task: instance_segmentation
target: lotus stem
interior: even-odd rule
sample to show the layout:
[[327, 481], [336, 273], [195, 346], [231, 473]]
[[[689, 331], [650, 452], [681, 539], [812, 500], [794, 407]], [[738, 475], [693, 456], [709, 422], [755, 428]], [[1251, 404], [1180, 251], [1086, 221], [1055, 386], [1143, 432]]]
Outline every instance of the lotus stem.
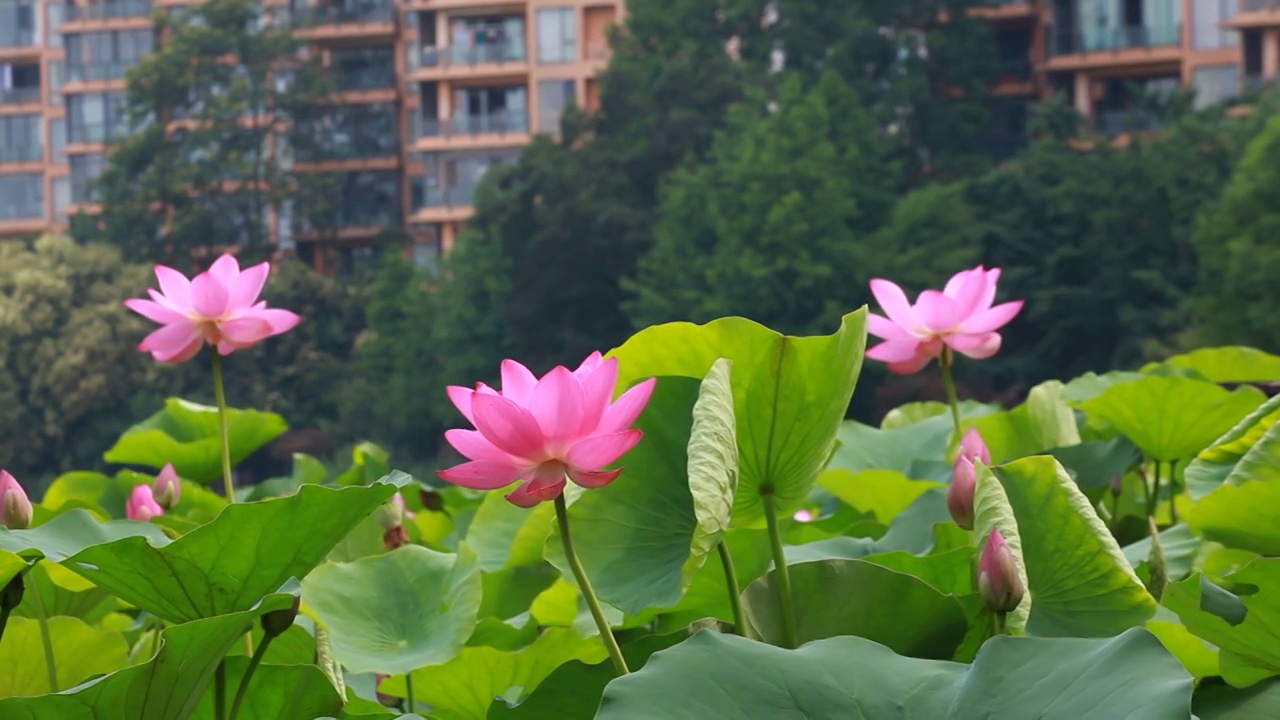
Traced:
[[225, 696], [226, 684], [226, 679], [225, 658], [219, 662], [215, 671], [214, 680], [214, 714], [215, 720], [226, 720]]
[[1149, 518], [1154, 518], [1158, 508], [1161, 482], [1161, 475], [1162, 463], [1156, 459], [1153, 464], [1153, 482], [1147, 505], [1147, 514]]
[[406, 690], [406, 711], [409, 713], [413, 713], [416, 705], [411, 672], [405, 674]]
[[726, 544], [722, 539], [717, 546], [725, 577], [736, 634], [746, 637], [746, 626], [735, 568], [730, 554]]
[[229, 720], [236, 720], [238, 716], [251, 679], [259, 666], [274, 636], [270, 633], [266, 633], [261, 643], [252, 656], [246, 669], [240, 680], [231, 708]]
[[154, 633], [152, 638], [150, 655], [153, 657], [158, 653], [161, 632], [163, 628], [163, 621], [156, 616], [153, 628]]
[[40, 594], [38, 581], [30, 583], [30, 589], [32, 593], [33, 604], [35, 608], [40, 631], [51, 694], [59, 692], [55, 660], [51, 636], [48, 625], [47, 613]]
[[952, 372], [953, 359], [952, 350], [945, 346], [939, 359], [939, 363], [957, 439], [962, 433], [958, 398]]
[[[212, 371], [216, 403], [218, 412], [222, 452], [221, 453], [224, 488], [228, 504], [234, 504], [236, 500], [231, 465], [228, 413], [223, 377], [221, 356], [216, 347], [211, 350], [212, 358]], [[246, 654], [252, 656], [254, 652], [251, 632], [246, 632], [244, 638]]]
[[601, 639], [619, 675], [626, 675], [630, 672], [617, 641], [614, 636], [584, 569], [574, 549], [570, 532], [567, 508], [563, 493], [555, 498], [554, 502], [560, 534], [567, 561], [599, 630]]
[[774, 495], [771, 490], [762, 494], [764, 508], [775, 568], [777, 594], [780, 608], [785, 646], [790, 649], [798, 647], [798, 632], [790, 579], [781, 537]]
[[1170, 506], [1171, 524], [1177, 524], [1179, 520], [1176, 504], [1176, 496], [1173, 490], [1176, 477], [1176, 467], [1177, 461], [1170, 461], [1169, 468]]

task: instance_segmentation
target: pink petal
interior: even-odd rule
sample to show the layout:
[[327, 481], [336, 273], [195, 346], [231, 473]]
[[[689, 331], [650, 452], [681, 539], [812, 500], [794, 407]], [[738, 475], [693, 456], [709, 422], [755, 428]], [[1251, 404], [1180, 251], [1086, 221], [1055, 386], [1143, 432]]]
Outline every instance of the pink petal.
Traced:
[[948, 337], [946, 343], [956, 351], [974, 359], [988, 359], [997, 353], [1001, 347], [1002, 337], [997, 333], [984, 333], [982, 334], [959, 334]]
[[910, 375], [918, 372], [928, 365], [935, 355], [921, 355], [908, 361], [888, 363], [888, 369], [892, 372], [902, 375]]
[[562, 493], [566, 483], [565, 474], [565, 468], [559, 462], [544, 464], [536, 469], [529, 481], [523, 484], [514, 491], [506, 496], [509, 501], [521, 507], [531, 507], [541, 502], [554, 499]]
[[590, 471], [598, 470], [615, 462], [638, 444], [643, 436], [642, 430], [634, 429], [588, 438], [573, 445], [564, 458], [571, 470], [580, 469]]
[[240, 267], [236, 258], [232, 255], [224, 253], [211, 265], [207, 273], [217, 279], [223, 287], [228, 288], [236, 279], [241, 273]]
[[472, 396], [472, 408], [477, 427], [489, 441], [502, 450], [516, 457], [536, 461], [547, 459], [545, 438], [538, 422], [528, 411], [504, 397], [478, 392]]
[[148, 319], [161, 324], [169, 324], [187, 321], [184, 315], [156, 302], [142, 299], [129, 299], [123, 304], [131, 310]]
[[529, 470], [527, 466], [524, 467], [488, 461], [470, 461], [436, 473], [443, 479], [453, 484], [476, 490], [493, 490], [505, 487], [526, 475]]
[[960, 449], [959, 456], [967, 458], [971, 460], [975, 458], [982, 460], [984, 464], [990, 465], [992, 461], [989, 450], [977, 428], [970, 428], [962, 438], [960, 445]]
[[261, 341], [272, 334], [272, 327], [270, 323], [259, 317], [248, 316], [217, 323], [217, 326], [227, 341], [241, 349]]
[[482, 460], [517, 466], [523, 463], [495, 446], [490, 442], [477, 430], [452, 429], [445, 432], [445, 439], [461, 454], [471, 460]]
[[198, 314], [205, 318], [213, 319], [221, 317], [226, 312], [228, 297], [227, 288], [214, 276], [208, 273], [202, 273], [191, 282], [191, 296], [192, 306]]
[[531, 397], [538, 380], [527, 367], [512, 359], [504, 359], [501, 364], [501, 392], [503, 396], [522, 406], [529, 406]]
[[263, 319], [271, 325], [271, 335], [279, 335], [292, 329], [301, 322], [301, 317], [290, 311], [279, 309], [262, 309], [246, 314]]
[[161, 291], [178, 309], [191, 308], [191, 283], [183, 274], [176, 270], [162, 265], [156, 265], [155, 272]]
[[942, 333], [953, 330], [963, 318], [956, 302], [941, 292], [934, 290], [927, 290], [922, 292], [914, 308], [915, 315], [919, 322], [931, 331]]
[[599, 425], [596, 430], [597, 434], [610, 434], [630, 429], [647, 404], [652, 394], [657, 381], [656, 378], [650, 378], [629, 389], [606, 409]]
[[529, 408], [549, 446], [556, 446], [577, 439], [583, 408], [583, 395], [581, 385], [572, 372], [558, 365], [537, 382], [530, 399]]
[[469, 388], [458, 386], [446, 386], [446, 392], [450, 400], [466, 419], [474, 426], [475, 422], [472, 412], [472, 398], [475, 391]]
[[270, 272], [270, 264], [265, 262], [246, 269], [231, 278], [227, 283], [229, 299], [228, 306], [233, 311], [251, 307], [256, 303]]
[[165, 325], [146, 336], [139, 345], [139, 350], [152, 353], [160, 360], [162, 355], [170, 357], [181, 354], [193, 343], [200, 343], [202, 339], [198, 325], [185, 320]]
[[571, 468], [569, 472], [569, 477], [576, 484], [583, 487], [592, 489], [603, 487], [614, 481], [622, 472], [621, 468], [608, 471], [594, 472]]
[[581, 377], [592, 372], [602, 364], [602, 357], [600, 351], [595, 351], [584, 360], [575, 371], [574, 369], [574, 374]]
[[980, 266], [971, 270], [961, 272], [952, 277], [944, 290], [944, 294], [952, 298], [959, 310], [961, 317], [967, 317], [974, 312], [983, 296], [987, 285], [987, 272]]
[[960, 330], [965, 333], [974, 334], [992, 332], [1002, 327], [1012, 320], [1022, 309], [1024, 302], [1019, 300], [998, 305], [975, 315], [964, 321], [960, 326]]
[[588, 436], [596, 434], [596, 430], [612, 400], [617, 380], [619, 367], [617, 358], [612, 357], [600, 363], [591, 371], [579, 374], [575, 373], [582, 389], [583, 404], [578, 431], [581, 436]]
[[877, 278], [870, 281], [870, 289], [887, 317], [895, 324], [901, 327], [915, 327], [915, 315], [908, 299], [901, 287], [890, 281]]
[[912, 338], [910, 331], [914, 328], [905, 328], [897, 325], [890, 320], [875, 313], [868, 313], [868, 330], [870, 334], [885, 340], [908, 340]]
[[971, 313], [976, 314], [991, 308], [994, 301], [1001, 272], [1000, 268], [994, 268], [985, 272], [985, 283], [982, 294]]
[[918, 340], [910, 339], [908, 340], [891, 340], [883, 342], [867, 350], [865, 356], [871, 359], [889, 363], [906, 361], [916, 358], [920, 353], [920, 348], [924, 343]]

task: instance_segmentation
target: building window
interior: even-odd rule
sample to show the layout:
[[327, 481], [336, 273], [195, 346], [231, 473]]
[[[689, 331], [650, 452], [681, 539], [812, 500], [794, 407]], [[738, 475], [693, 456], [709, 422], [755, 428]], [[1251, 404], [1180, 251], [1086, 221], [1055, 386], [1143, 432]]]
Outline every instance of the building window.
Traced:
[[38, 115], [15, 115], [13, 116], [0, 116], [0, 163], [36, 162], [43, 160], [43, 147], [41, 126], [42, 118]]
[[143, 57], [151, 53], [153, 48], [153, 30], [142, 29], [89, 32], [68, 35], [66, 39], [66, 59], [68, 70], [68, 79], [72, 81], [88, 81], [124, 78], [125, 72]]
[[1236, 97], [1240, 91], [1240, 71], [1236, 64], [1200, 67], [1194, 70], [1193, 77], [1193, 84], [1196, 93], [1195, 100], [1195, 106], [1199, 109]]
[[380, 46], [349, 49], [336, 49], [331, 52], [330, 63], [333, 72], [335, 88], [340, 91], [351, 91], [394, 88], [396, 79], [395, 74], [395, 51], [393, 46]]
[[492, 88], [458, 88], [454, 90], [453, 103], [453, 131], [464, 134], [523, 132], [528, 131], [527, 89], [523, 86]]
[[460, 17], [451, 19], [451, 35], [449, 53], [449, 62], [456, 65], [470, 65], [484, 63], [498, 63], [524, 60], [526, 55], [524, 18], [519, 16], [502, 17]]
[[16, 104], [37, 103], [41, 100], [40, 79], [40, 65], [33, 63], [22, 64], [12, 63], [0, 63], [0, 104]]
[[49, 104], [59, 106], [63, 104], [62, 86], [64, 81], [65, 65], [63, 60], [48, 60], [47, 68], [49, 79]]
[[39, 173], [32, 174], [0, 175], [0, 220], [25, 219], [39, 219], [44, 217], [44, 175]]
[[541, 9], [537, 11], [537, 32], [538, 62], [547, 64], [566, 63], [574, 62], [576, 56], [576, 40], [575, 9], [571, 7]]
[[126, 134], [129, 129], [125, 92], [119, 92], [74, 94], [67, 97], [69, 142], [74, 143], [100, 143], [118, 138]]
[[46, 4], [47, 22], [47, 46], [57, 48], [63, 47], [63, 37], [60, 29], [65, 19], [67, 6], [57, 2], [50, 2]]
[[37, 6], [35, 0], [0, 0], [0, 47], [12, 47], [33, 46], [38, 44], [38, 39]]
[[65, 152], [65, 147], [67, 140], [67, 126], [65, 118], [56, 118], [50, 120], [49, 129], [52, 163], [60, 165], [65, 164], [67, 160]]
[[438, 225], [431, 227], [429, 232], [425, 233], [425, 237], [421, 237], [412, 245], [412, 261], [415, 266], [426, 271], [433, 276], [439, 272], [440, 260], [443, 255], [440, 230]]
[[555, 133], [559, 132], [560, 121], [564, 108], [571, 102], [575, 101], [575, 80], [558, 80], [540, 81], [538, 85], [538, 128], [539, 132]]
[[1193, 0], [1193, 41], [1195, 49], [1207, 49], [1233, 47], [1237, 44], [1237, 32], [1222, 27], [1222, 23], [1230, 18], [1236, 13], [1238, 0]]
[[75, 155], [70, 157], [71, 198], [73, 203], [79, 203], [90, 202], [92, 198], [91, 186], [105, 166], [105, 155], [98, 153], [93, 154]]
[[305, 120], [301, 123], [302, 132], [290, 139], [294, 146], [295, 160], [304, 161], [395, 156], [399, 153], [398, 109], [394, 104], [386, 103], [328, 106], [322, 114]]
[[54, 220], [58, 222], [65, 222], [67, 218], [68, 210], [71, 204], [71, 190], [70, 179], [67, 177], [54, 177], [52, 181], [53, 206]]

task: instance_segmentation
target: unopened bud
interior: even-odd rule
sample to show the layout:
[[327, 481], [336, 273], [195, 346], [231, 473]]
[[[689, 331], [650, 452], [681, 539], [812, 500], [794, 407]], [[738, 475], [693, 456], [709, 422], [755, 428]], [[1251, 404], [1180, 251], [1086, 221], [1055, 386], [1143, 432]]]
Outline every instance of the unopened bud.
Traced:
[[0, 525], [16, 530], [30, 527], [32, 520], [32, 506], [26, 493], [14, 477], [5, 470], [0, 470]]
[[438, 512], [444, 509], [444, 499], [442, 495], [433, 491], [425, 489], [421, 489], [419, 494], [421, 503], [424, 509], [434, 512]]
[[1118, 497], [1123, 493], [1124, 479], [1123, 473], [1121, 473], [1113, 476], [1110, 483], [1110, 491], [1113, 497]]
[[180, 480], [172, 464], [167, 463], [156, 478], [153, 488], [154, 498], [158, 505], [165, 510], [170, 510], [179, 502], [181, 494], [181, 487]]
[[966, 530], [972, 530], [974, 518], [974, 503], [976, 484], [976, 469], [972, 460], [968, 457], [962, 454], [956, 460], [953, 471], [953, 478], [947, 494], [946, 502], [950, 513], [957, 525]]
[[415, 513], [407, 509], [403, 497], [398, 491], [392, 498], [392, 502], [400, 508], [402, 513], [403, 517], [411, 520], [417, 517]]
[[968, 457], [971, 461], [980, 460], [987, 465], [992, 465], [992, 458], [989, 450], [982, 437], [976, 428], [971, 428], [963, 437], [960, 443], [959, 457]]
[[134, 487], [126, 503], [126, 515], [131, 520], [146, 522], [153, 517], [163, 514], [164, 510], [155, 500], [153, 493], [152, 486], [147, 484], [141, 484]]
[[300, 608], [300, 596], [294, 595], [290, 608], [285, 608], [269, 612], [262, 616], [261, 622], [265, 636], [273, 638], [285, 632], [292, 626]]
[[402, 526], [403, 522], [403, 510], [401, 506], [393, 501], [386, 503], [378, 508], [375, 512], [375, 516], [384, 530], [390, 530]]
[[1149, 578], [1146, 584], [1148, 591], [1156, 601], [1160, 601], [1168, 583], [1168, 576], [1167, 563], [1164, 555], [1158, 528], [1154, 517], [1148, 518], [1151, 541], [1151, 548], [1147, 557]]
[[980, 557], [978, 582], [980, 595], [988, 610], [998, 613], [1008, 613], [1015, 609], [1023, 599], [1025, 590], [1014, 554], [997, 528], [993, 528]]
[[23, 574], [19, 573], [12, 578], [0, 592], [0, 609], [7, 613], [17, 608], [21, 603], [24, 597], [25, 583]]
[[379, 703], [388, 707], [397, 707], [400, 703], [400, 699], [391, 695], [383, 693], [377, 690], [383, 680], [391, 676], [384, 674], [375, 674], [375, 694]]

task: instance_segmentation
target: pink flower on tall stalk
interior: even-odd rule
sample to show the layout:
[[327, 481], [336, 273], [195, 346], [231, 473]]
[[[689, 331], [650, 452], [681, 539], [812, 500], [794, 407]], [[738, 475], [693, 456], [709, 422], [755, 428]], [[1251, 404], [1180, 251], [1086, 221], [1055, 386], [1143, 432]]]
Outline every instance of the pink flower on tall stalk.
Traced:
[[643, 432], [631, 427], [648, 402], [657, 380], [647, 379], [611, 402], [618, 375], [617, 358], [603, 360], [597, 351], [573, 371], [557, 366], [539, 380], [522, 364], [508, 358], [501, 365], [501, 392], [480, 383], [475, 390], [451, 385], [446, 391], [455, 405], [477, 430], [453, 429], [445, 434], [450, 444], [471, 461], [438, 473], [447, 482], [478, 490], [497, 490], [522, 479], [526, 481], [505, 497], [522, 508], [560, 497], [568, 479], [585, 488], [600, 488], [619, 476], [621, 469], [603, 470], [638, 444]]
[[30, 527], [32, 521], [33, 509], [28, 496], [18, 481], [6, 470], [0, 469], [0, 525], [13, 530], [24, 529]]
[[178, 363], [193, 358], [204, 344], [212, 345], [221, 356], [250, 347], [268, 337], [286, 332], [298, 324], [300, 317], [290, 311], [270, 308], [258, 299], [270, 272], [270, 265], [264, 262], [241, 271], [237, 259], [225, 253], [206, 271], [189, 280], [177, 270], [161, 265], [154, 267], [161, 290], [147, 289], [152, 299], [130, 299], [124, 303], [133, 311], [164, 326], [145, 337], [138, 350], [151, 353], [159, 362]]
[[976, 471], [975, 460], [981, 460], [985, 466], [992, 463], [990, 452], [977, 429], [972, 427], [962, 438], [959, 451], [953, 467], [953, 478], [947, 494], [947, 505], [951, 515], [959, 527], [968, 530], [973, 529], [974, 499], [976, 484]]
[[162, 515], [165, 511], [154, 498], [152, 486], [148, 484], [141, 484], [134, 487], [126, 503], [126, 514], [128, 519], [145, 522], [156, 516]]
[[891, 371], [901, 374], [912, 374], [922, 369], [933, 359], [941, 355], [945, 347], [975, 359], [986, 359], [997, 353], [1001, 345], [1001, 336], [996, 331], [1012, 320], [1025, 304], [1020, 300], [993, 306], [1001, 270], [997, 268], [988, 270], [980, 266], [954, 275], [942, 291], [924, 290], [912, 306], [901, 287], [890, 281], [876, 278], [870, 281], [871, 290], [887, 317], [869, 313], [869, 333], [885, 341], [866, 351], [866, 356], [887, 363]]

